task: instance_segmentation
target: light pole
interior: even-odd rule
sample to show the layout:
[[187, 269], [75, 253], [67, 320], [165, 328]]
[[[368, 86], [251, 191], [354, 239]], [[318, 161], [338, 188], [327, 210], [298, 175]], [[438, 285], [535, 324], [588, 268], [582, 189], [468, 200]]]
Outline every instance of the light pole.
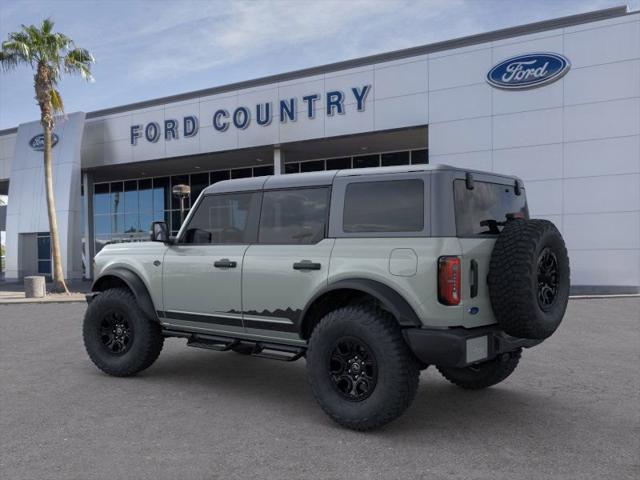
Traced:
[[173, 195], [180, 200], [180, 226], [184, 221], [184, 212], [185, 210], [184, 205], [185, 199], [189, 197], [190, 193], [190, 189], [189, 185], [183, 184], [178, 184], [173, 187], [172, 190]]

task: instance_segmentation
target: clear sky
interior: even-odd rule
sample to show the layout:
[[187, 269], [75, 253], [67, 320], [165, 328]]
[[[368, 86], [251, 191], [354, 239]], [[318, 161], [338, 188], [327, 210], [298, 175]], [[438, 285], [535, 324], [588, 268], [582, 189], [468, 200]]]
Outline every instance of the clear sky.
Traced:
[[[101, 0], [52, 0], [46, 1], [0, 0], [0, 38], [5, 41], [9, 32], [18, 30], [21, 24], [39, 23], [44, 16], [53, 17], [58, 30], [72, 37], [78, 45], [91, 50], [97, 61], [94, 69], [95, 83], [88, 84], [77, 78], [63, 80], [61, 91], [67, 112], [93, 110], [240, 81], [392, 50], [400, 49], [531, 22], [625, 4], [624, 0], [275, 0], [237, 1], [199, 0]], [[14, 127], [20, 123], [39, 119], [39, 114], [34, 100], [32, 73], [26, 67], [10, 73], [0, 73], [0, 129]], [[640, 8], [640, 0], [630, 0], [631, 9]]]

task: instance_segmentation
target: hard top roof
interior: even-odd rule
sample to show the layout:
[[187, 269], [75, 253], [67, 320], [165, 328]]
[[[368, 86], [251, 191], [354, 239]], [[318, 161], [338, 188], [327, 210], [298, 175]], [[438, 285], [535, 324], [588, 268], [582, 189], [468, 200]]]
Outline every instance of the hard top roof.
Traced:
[[297, 187], [304, 187], [327, 186], [332, 185], [336, 177], [374, 176], [379, 175], [415, 172], [448, 171], [470, 172], [517, 180], [518, 177], [483, 171], [463, 168], [442, 164], [428, 164], [424, 165], [412, 165], [350, 169], [276, 175], [219, 181], [203, 190], [205, 194], [237, 192], [242, 191], [252, 191], [266, 189], [275, 189]]

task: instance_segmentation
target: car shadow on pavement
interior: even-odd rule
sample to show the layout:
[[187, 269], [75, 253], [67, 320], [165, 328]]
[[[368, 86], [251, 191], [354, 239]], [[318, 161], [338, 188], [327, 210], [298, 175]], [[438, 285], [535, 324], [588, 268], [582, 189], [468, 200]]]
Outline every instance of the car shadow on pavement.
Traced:
[[[307, 380], [304, 360], [290, 363], [254, 358], [230, 352], [210, 352], [192, 349], [173, 350], [164, 353], [153, 367], [139, 375], [138, 379], [188, 391], [196, 391], [206, 396], [214, 393], [224, 403], [253, 402], [261, 408], [252, 409], [257, 417], [262, 417], [260, 410], [266, 408], [275, 413], [290, 414], [294, 412], [298, 420], [306, 418], [322, 427], [343, 430], [324, 415], [314, 399]], [[452, 385], [442, 379], [433, 366], [422, 373], [419, 389], [412, 405], [401, 418], [374, 433], [391, 437], [413, 433], [420, 437], [426, 432], [454, 429], [485, 435], [489, 433], [501, 434], [517, 426], [529, 425], [534, 430], [553, 424], [555, 414], [561, 417], [570, 406], [562, 405], [559, 399], [532, 391], [517, 378], [518, 372], [514, 374], [515, 381], [510, 379], [499, 385], [480, 391], [468, 391]]]

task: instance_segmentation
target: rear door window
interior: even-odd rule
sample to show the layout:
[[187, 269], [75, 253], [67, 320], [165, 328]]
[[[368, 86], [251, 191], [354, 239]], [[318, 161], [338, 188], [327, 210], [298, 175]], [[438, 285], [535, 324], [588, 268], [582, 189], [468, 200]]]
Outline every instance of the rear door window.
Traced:
[[329, 205], [329, 188], [305, 188], [268, 191], [264, 191], [259, 230], [259, 243], [268, 244], [314, 244], [324, 239]]
[[350, 183], [346, 188], [345, 194], [343, 220], [343, 232], [348, 233], [379, 232], [421, 232], [424, 228], [424, 211], [425, 207], [424, 194], [424, 182], [420, 179], [361, 182]]
[[457, 236], [498, 235], [508, 218], [529, 218], [529, 213], [524, 192], [520, 195], [515, 195], [514, 186], [475, 181], [473, 190], [466, 189], [466, 182], [462, 180], [454, 180], [454, 187], [456, 227]]

